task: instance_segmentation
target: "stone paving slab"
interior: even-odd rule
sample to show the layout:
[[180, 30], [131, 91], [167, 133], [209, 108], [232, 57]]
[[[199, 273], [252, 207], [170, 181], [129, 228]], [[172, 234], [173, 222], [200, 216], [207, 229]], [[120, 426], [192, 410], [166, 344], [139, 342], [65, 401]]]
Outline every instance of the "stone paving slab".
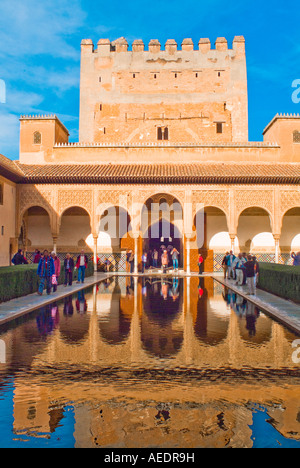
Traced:
[[43, 296], [40, 296], [36, 293], [25, 296], [6, 302], [0, 304], [0, 325], [4, 324], [40, 308], [61, 300], [80, 291], [96, 284], [110, 277], [115, 276], [112, 274], [98, 273], [90, 277], [87, 277], [84, 284], [80, 283], [80, 284], [75, 283], [71, 286], [64, 287], [64, 285], [58, 286], [57, 292], [47, 295], [45, 290]]
[[298, 334], [300, 334], [300, 305], [297, 304], [291, 301], [286, 300], [267, 292], [257, 288], [255, 296], [248, 296], [248, 286], [237, 286], [235, 280], [224, 280], [224, 278], [216, 275], [211, 275], [214, 279], [257, 306], [261, 310], [285, 325]]

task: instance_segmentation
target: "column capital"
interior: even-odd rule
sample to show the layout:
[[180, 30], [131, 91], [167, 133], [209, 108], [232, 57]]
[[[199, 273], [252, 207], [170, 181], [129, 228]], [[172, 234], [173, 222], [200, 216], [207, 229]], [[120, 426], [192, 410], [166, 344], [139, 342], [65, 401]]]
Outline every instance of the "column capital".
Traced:
[[273, 236], [275, 241], [279, 241], [281, 236], [281, 234], [274, 234], [273, 232]]

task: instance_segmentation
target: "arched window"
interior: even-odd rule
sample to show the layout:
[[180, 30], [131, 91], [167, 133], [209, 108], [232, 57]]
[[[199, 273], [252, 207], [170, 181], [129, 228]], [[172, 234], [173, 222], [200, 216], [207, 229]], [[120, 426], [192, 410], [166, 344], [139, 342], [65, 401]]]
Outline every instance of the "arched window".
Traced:
[[300, 132], [298, 131], [294, 131], [293, 134], [293, 142], [296, 143], [300, 143]]
[[37, 131], [37, 132], [34, 133], [34, 144], [41, 144], [41, 139], [42, 141], [41, 134], [41, 133]]

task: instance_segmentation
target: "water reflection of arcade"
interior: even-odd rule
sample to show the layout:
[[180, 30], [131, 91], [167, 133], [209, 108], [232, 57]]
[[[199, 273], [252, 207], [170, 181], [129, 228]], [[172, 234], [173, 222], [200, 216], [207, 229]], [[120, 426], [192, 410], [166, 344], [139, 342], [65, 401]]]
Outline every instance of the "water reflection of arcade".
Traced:
[[165, 279], [152, 277], [148, 279], [143, 279], [142, 285], [143, 303], [144, 312], [141, 319], [141, 339], [143, 348], [152, 355], [163, 357], [171, 356], [177, 354], [181, 347], [184, 339], [183, 324], [183, 285], [179, 278]]

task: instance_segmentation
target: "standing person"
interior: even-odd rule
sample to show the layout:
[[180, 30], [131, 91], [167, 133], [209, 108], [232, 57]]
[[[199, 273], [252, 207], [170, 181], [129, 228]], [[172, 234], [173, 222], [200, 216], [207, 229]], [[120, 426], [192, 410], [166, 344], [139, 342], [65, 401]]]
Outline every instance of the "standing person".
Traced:
[[173, 267], [174, 271], [178, 271], [179, 266], [179, 262], [178, 257], [179, 259], [179, 253], [177, 249], [175, 248], [173, 248], [173, 250], [171, 252], [172, 259], [173, 263]]
[[163, 274], [164, 272], [165, 274], [168, 267], [169, 261], [167, 249], [166, 251], [165, 249], [161, 257], [161, 261], [163, 270]]
[[131, 253], [131, 250], [127, 250], [126, 253], [126, 271], [129, 272], [130, 272], [130, 263], [129, 261]]
[[158, 268], [158, 259], [159, 255], [157, 250], [155, 248], [152, 255], [153, 261], [153, 266], [154, 268]]
[[146, 267], [147, 263], [147, 253], [144, 253], [142, 256], [142, 272], [144, 275]]
[[24, 256], [23, 254], [23, 250], [21, 249], [19, 249], [17, 253], [14, 256], [12, 260], [12, 262], [15, 266], [24, 264], [28, 264], [28, 262]]
[[255, 286], [255, 288], [258, 282], [259, 274], [260, 270], [259, 266], [259, 262], [258, 262], [256, 257], [254, 255], [253, 257], [253, 261], [255, 265], [255, 278], [254, 282]]
[[38, 264], [41, 258], [41, 254], [39, 250], [37, 249], [36, 248], [35, 253], [33, 261], [34, 264]]
[[291, 255], [291, 256], [293, 260], [293, 266], [299, 266], [300, 264], [300, 252], [294, 253], [296, 252], [292, 252]]
[[255, 295], [255, 264], [253, 260], [251, 255], [248, 255], [248, 257], [247, 261], [244, 265], [246, 270], [247, 280], [247, 284], [249, 288], [249, 292], [248, 295]]
[[202, 275], [203, 271], [203, 267], [204, 259], [202, 255], [203, 254], [199, 254], [198, 263], [199, 271], [199, 275]]
[[233, 252], [234, 251], [230, 251], [229, 255], [227, 257], [228, 275], [228, 279], [234, 279], [234, 269], [233, 271], [232, 265], [236, 257], [235, 256]]
[[65, 279], [64, 286], [67, 287], [67, 285], [72, 286], [73, 278], [74, 265], [74, 261], [70, 254], [68, 253], [65, 260], [64, 261], [65, 275]]
[[132, 250], [130, 250], [129, 261], [128, 259], [130, 267], [130, 272], [131, 274], [134, 273], [134, 254]]
[[107, 258], [104, 263], [105, 265], [106, 274], [107, 273], [111, 272], [110, 271], [110, 267], [111, 263], [109, 259]]
[[52, 276], [55, 275], [55, 268], [53, 259], [49, 254], [47, 250], [45, 250], [44, 253], [43, 258], [41, 258], [38, 267], [37, 274], [40, 278], [40, 282], [38, 291], [38, 295], [42, 296], [45, 285], [46, 283], [47, 294], [50, 295], [52, 286]]
[[244, 263], [245, 265], [246, 261], [243, 257], [242, 253], [240, 253], [233, 263], [232, 266], [235, 272], [237, 281], [236, 284], [242, 287], [244, 279], [243, 270], [245, 270]]
[[226, 279], [228, 269], [227, 260], [228, 255], [229, 257], [229, 252], [226, 252], [226, 253], [222, 261], [222, 265], [224, 272], [224, 279]]
[[57, 291], [58, 281], [61, 271], [61, 264], [60, 260], [54, 251], [51, 253], [51, 257], [53, 258], [55, 269], [55, 275], [56, 283], [54, 283], [54, 285], [52, 281], [53, 289], [53, 293]]
[[83, 249], [77, 259], [76, 267], [78, 270], [78, 278], [77, 283], [84, 283], [85, 277], [85, 273], [88, 266], [88, 258], [84, 251]]

